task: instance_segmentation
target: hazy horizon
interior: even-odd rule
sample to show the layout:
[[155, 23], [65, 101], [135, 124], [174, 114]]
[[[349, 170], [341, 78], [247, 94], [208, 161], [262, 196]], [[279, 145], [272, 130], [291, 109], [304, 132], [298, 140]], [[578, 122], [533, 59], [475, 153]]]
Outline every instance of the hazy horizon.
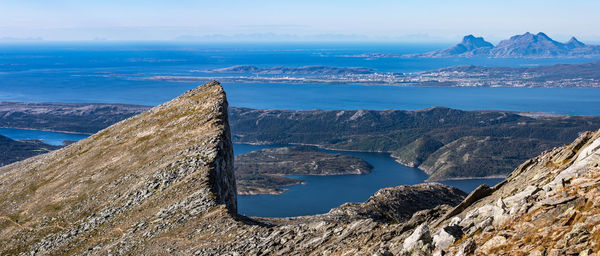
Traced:
[[174, 2], [160, 0], [96, 1], [59, 0], [53, 1], [31, 0], [26, 1], [0, 0], [0, 40], [5, 41], [205, 41], [253, 41], [258, 42], [297, 41], [316, 42], [321, 41], [346, 42], [424, 42], [451, 43], [460, 40], [464, 35], [473, 34], [494, 43], [516, 34], [544, 32], [557, 41], [567, 41], [572, 35], [586, 43], [600, 42], [600, 32], [594, 26], [600, 22], [600, 16], [595, 14], [600, 8], [600, 2], [577, 0], [567, 2], [558, 0], [548, 1], [533, 0], [529, 1], [484, 1], [466, 0], [449, 2], [438, 0], [400, 2], [388, 0], [366, 2], [357, 0], [331, 0], [326, 2], [313, 0], [297, 1], [284, 1], [264, 0], [250, 1], [234, 0], [213, 2], [185, 0]]

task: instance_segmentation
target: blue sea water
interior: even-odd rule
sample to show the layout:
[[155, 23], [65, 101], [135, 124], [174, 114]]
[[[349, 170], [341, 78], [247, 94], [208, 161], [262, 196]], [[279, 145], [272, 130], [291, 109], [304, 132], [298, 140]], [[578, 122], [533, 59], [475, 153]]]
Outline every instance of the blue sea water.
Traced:
[[17, 129], [11, 128], [0, 128], [0, 135], [8, 137], [14, 140], [39, 140], [47, 144], [54, 145], [63, 145], [67, 141], [77, 141], [85, 138], [89, 136], [85, 134], [67, 133], [62, 133], [46, 131], [36, 130]]
[[[0, 43], [0, 101], [125, 103], [157, 106], [200, 84], [141, 80], [137, 78], [161, 75], [182, 75], [197, 76], [202, 74], [192, 71], [227, 67], [235, 65], [255, 65], [261, 67], [319, 65], [342, 67], [368, 67], [380, 72], [418, 72], [456, 65], [474, 65], [524, 67], [564, 63], [581, 63], [595, 61], [594, 59], [465, 59], [459, 58], [439, 59], [348, 57], [368, 53], [402, 54], [423, 52], [445, 48], [449, 45], [421, 44], [362, 44], [346, 43], [264, 44], [189, 44], [163, 43], [58, 43], [8, 45]], [[469, 110], [502, 110], [600, 116], [600, 89], [542, 88], [463, 88], [341, 85], [258, 84], [224, 83], [230, 106], [305, 110], [310, 109], [420, 109], [436, 106], [441, 106]], [[292, 186], [289, 191], [281, 195], [240, 196], [238, 201], [240, 213], [262, 216], [289, 216], [322, 213], [342, 203], [363, 201], [380, 188], [395, 185], [420, 183], [427, 177], [423, 172], [397, 164], [389, 155], [373, 153], [341, 152], [360, 156], [376, 167], [371, 175], [301, 176], [308, 184]], [[0, 130], [0, 134], [19, 139], [44, 139], [49, 143], [61, 144], [63, 140], [77, 140], [64, 134], [40, 133]], [[449, 181], [444, 183], [469, 191], [481, 183], [496, 184], [500, 179]], [[265, 146], [235, 145], [236, 154], [258, 149]]]
[[[563, 63], [580, 63], [594, 61], [593, 59], [467, 59], [461, 58], [439, 59], [343, 57], [344, 56], [376, 52], [395, 54], [422, 52], [441, 48], [445, 45], [386, 44], [285, 44], [142, 44], [52, 44], [0, 45], [0, 101], [90, 102], [158, 105], [200, 84], [196, 82], [186, 83], [158, 81], [141, 81], [136, 78], [160, 75], [202, 75], [192, 70], [203, 70], [245, 64], [263, 67], [316, 65], [369, 67], [381, 72], [415, 72], [435, 69], [452, 65], [472, 64], [490, 66], [530, 66]], [[593, 89], [545, 88], [450, 88], [337, 85], [259, 84], [227, 83], [224, 86], [231, 106], [258, 108], [303, 109], [419, 109], [435, 106], [441, 106], [471, 110], [494, 109], [562, 114], [600, 115], [600, 90]]]

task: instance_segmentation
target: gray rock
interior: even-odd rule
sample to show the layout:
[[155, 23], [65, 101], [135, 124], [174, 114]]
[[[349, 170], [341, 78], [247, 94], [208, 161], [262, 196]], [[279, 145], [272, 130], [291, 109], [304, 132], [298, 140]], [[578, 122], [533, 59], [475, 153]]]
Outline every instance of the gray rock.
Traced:
[[446, 249], [458, 239], [462, 237], [463, 233], [462, 231], [462, 227], [458, 226], [459, 225], [456, 225], [452, 226], [448, 226], [441, 228], [437, 234], [433, 236], [433, 242], [436, 248], [444, 250]]
[[410, 252], [421, 249], [427, 244], [429, 244], [433, 241], [427, 224], [423, 223], [415, 229], [411, 235], [404, 240], [403, 247], [403, 251]]

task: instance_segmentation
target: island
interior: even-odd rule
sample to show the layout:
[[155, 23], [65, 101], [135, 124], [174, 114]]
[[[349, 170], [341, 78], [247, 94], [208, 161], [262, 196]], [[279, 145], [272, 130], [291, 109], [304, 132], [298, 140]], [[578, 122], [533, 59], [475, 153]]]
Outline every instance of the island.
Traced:
[[92, 134], [117, 122], [133, 116], [151, 108], [147, 106], [120, 104], [69, 103], [47, 102], [18, 102], [0, 101], [0, 128], [18, 128], [44, 130], [59, 132]]
[[281, 194], [287, 190], [283, 187], [303, 183], [300, 179], [284, 177], [288, 175], [342, 175], [353, 174], [357, 175], [371, 173], [372, 166], [360, 158], [343, 154], [327, 153], [311, 146], [289, 146], [291, 147], [272, 148], [259, 150], [239, 155], [235, 157], [235, 172], [238, 194], [243, 195], [266, 194]]

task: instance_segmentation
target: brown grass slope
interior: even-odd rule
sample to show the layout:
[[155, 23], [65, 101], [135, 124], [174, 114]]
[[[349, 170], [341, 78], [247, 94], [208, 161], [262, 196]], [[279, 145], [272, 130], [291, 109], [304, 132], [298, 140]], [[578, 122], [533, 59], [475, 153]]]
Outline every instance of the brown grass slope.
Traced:
[[137, 247], [151, 248], [161, 234], [190, 222], [214, 211], [225, 212], [236, 212], [236, 191], [233, 173], [232, 149], [227, 118], [227, 101], [222, 87], [216, 82], [210, 82], [171, 101], [113, 125], [86, 139], [62, 149], [38, 156], [0, 168], [0, 256], [32, 252], [37, 254], [62, 255], [89, 253], [98, 254], [135, 252]]

